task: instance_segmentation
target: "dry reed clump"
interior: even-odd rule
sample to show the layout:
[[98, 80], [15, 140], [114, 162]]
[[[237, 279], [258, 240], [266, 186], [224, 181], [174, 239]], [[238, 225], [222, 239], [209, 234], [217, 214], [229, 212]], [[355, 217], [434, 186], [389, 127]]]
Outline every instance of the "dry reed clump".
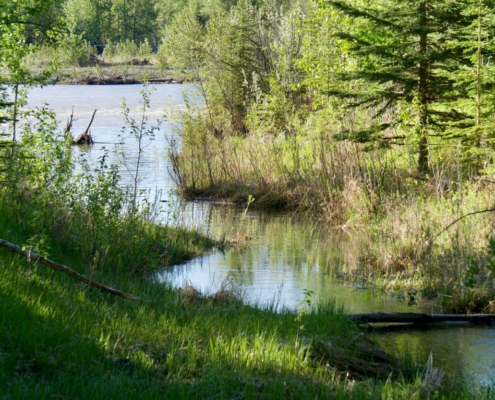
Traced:
[[385, 239], [384, 242], [379, 245], [375, 243], [369, 243], [369, 248], [365, 251], [369, 252], [367, 258], [375, 261], [374, 269], [383, 274], [395, 274], [400, 273], [405, 276], [413, 276], [417, 271], [417, 264], [419, 260], [417, 253], [417, 249], [406, 244], [400, 243], [396, 244]]
[[361, 183], [357, 178], [353, 178], [346, 181], [341, 196], [342, 196], [342, 200], [339, 205], [340, 212], [343, 216], [347, 214], [348, 218], [347, 222], [345, 223], [346, 227], [355, 227], [363, 225], [369, 220], [370, 212], [369, 212], [372, 207], [373, 200], [367, 198], [368, 195], [363, 188]]
[[240, 245], [245, 244], [253, 239], [253, 238], [248, 235], [243, 235], [245, 236], [240, 236], [230, 237], [225, 239], [226, 244], [231, 245]]
[[482, 287], [468, 288], [457, 285], [447, 293], [440, 296], [442, 308], [451, 313], [468, 314], [486, 313], [487, 314], [495, 312], [495, 290], [491, 287]]
[[242, 301], [243, 296], [243, 292], [242, 288], [234, 283], [229, 277], [225, 278], [217, 292], [209, 297], [210, 303], [216, 304], [220, 303], [222, 304], [234, 302], [238, 301]]
[[404, 370], [398, 359], [384, 351], [381, 347], [376, 345], [368, 339], [360, 337], [349, 341], [345, 342], [336, 338], [329, 338], [326, 340], [319, 340], [311, 342], [310, 347], [310, 351], [311, 357], [315, 362], [328, 364], [334, 370], [350, 379], [362, 379], [371, 377], [376, 378], [387, 378], [392, 376], [397, 377], [401, 375]]
[[181, 302], [184, 307], [191, 305], [200, 303], [204, 298], [200, 291], [195, 288], [189, 280], [185, 280], [183, 287], [179, 288], [178, 294]]
[[438, 391], [442, 388], [443, 381], [445, 375], [440, 368], [433, 366], [433, 355], [431, 352], [429, 358], [425, 366], [422, 376], [420, 380], [420, 388], [422, 396], [428, 396]]
[[217, 292], [209, 296], [203, 295], [200, 291], [195, 288], [189, 280], [186, 280], [182, 288], [179, 289], [180, 300], [183, 306], [203, 304], [207, 306], [237, 302], [241, 302], [243, 297], [243, 290], [228, 277], [224, 279]]
[[[376, 238], [371, 235], [365, 253], [360, 259], [369, 272], [375, 271], [379, 275], [387, 273], [393, 276], [400, 272], [402, 278], [411, 279], [418, 274], [437, 283], [446, 282], [463, 283], [470, 264], [474, 263], [480, 271], [477, 277], [473, 277], [477, 286], [483, 285], [484, 280], [493, 281], [492, 277], [483, 273], [486, 262], [486, 254], [487, 238], [492, 237], [495, 218], [495, 213], [485, 213], [462, 219], [452, 225], [451, 224], [463, 216], [472, 212], [491, 208], [495, 187], [488, 187], [478, 182], [467, 182], [463, 188], [450, 186], [441, 181], [437, 183], [434, 195], [418, 195], [411, 191], [403, 200], [388, 207], [382, 218], [374, 224], [375, 231], [379, 233]], [[385, 241], [379, 238], [386, 237]]]

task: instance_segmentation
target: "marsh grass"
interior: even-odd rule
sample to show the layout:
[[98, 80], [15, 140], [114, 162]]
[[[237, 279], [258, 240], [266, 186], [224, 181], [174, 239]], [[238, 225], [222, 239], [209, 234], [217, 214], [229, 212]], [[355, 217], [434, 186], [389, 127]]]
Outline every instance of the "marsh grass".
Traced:
[[[177, 131], [182, 141], [180, 151], [173, 148], [171, 155], [177, 184], [186, 198], [206, 197], [223, 198], [246, 205], [249, 196], [256, 198], [253, 207], [293, 210], [335, 227], [359, 232], [366, 242], [360, 257], [361, 270], [356, 275], [367, 277], [370, 282], [388, 291], [425, 291], [425, 299], [437, 298], [435, 292], [464, 297], [466, 293], [476, 293], [481, 299], [476, 307], [450, 307], [443, 299], [441, 303], [448, 309], [469, 312], [493, 310], [494, 287], [492, 273], [486, 268], [488, 239], [493, 235], [495, 213], [485, 213], [462, 219], [447, 230], [443, 229], [462, 216], [472, 212], [492, 208], [495, 189], [493, 168], [488, 164], [484, 167], [466, 162], [462, 147], [438, 148], [432, 143], [431, 174], [419, 177], [415, 172], [414, 153], [407, 146], [391, 149], [365, 149], [364, 145], [337, 141], [315, 122], [309, 121], [290, 132], [254, 130], [245, 135], [217, 135], [208, 128], [207, 115], [188, 113], [179, 116]], [[464, 286], [468, 276], [476, 290]]]

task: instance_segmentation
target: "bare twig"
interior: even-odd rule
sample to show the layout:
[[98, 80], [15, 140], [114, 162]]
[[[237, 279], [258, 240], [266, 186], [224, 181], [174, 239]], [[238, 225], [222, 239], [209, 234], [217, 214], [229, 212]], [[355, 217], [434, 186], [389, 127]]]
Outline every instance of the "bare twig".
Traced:
[[440, 232], [435, 236], [437, 237], [439, 236], [451, 227], [461, 220], [469, 216], [485, 213], [489, 212], [493, 212], [495, 211], [495, 207], [493, 208], [491, 208], [483, 210], [472, 212], [464, 215], [458, 218], [452, 222]]

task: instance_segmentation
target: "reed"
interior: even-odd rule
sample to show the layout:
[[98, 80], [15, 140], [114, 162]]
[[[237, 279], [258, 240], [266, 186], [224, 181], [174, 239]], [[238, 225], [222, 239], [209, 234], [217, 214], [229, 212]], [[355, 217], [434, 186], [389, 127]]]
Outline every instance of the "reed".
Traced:
[[[179, 151], [172, 147], [171, 157], [173, 161], [176, 181], [186, 198], [208, 197], [223, 198], [245, 204], [250, 195], [255, 198], [254, 207], [292, 210], [337, 228], [357, 231], [365, 240], [366, 245], [360, 256], [361, 268], [355, 274], [366, 277], [384, 290], [400, 292], [424, 291], [424, 298], [441, 300], [437, 295], [448, 291], [465, 297], [467, 279], [482, 293], [483, 305], [462, 310], [471, 312], [491, 309], [494, 288], [491, 270], [486, 268], [491, 256], [487, 252], [488, 238], [493, 235], [494, 213], [489, 212], [473, 215], [445, 228], [466, 214], [493, 208], [494, 169], [490, 166], [480, 171], [479, 166], [465, 162], [462, 148], [454, 147], [435, 151], [435, 143], [431, 143], [431, 175], [417, 176], [411, 150], [407, 146], [391, 149], [377, 148], [365, 151], [365, 145], [337, 141], [315, 122], [309, 121], [290, 132], [254, 130], [245, 135], [217, 135], [209, 129], [207, 114], [181, 114], [177, 132], [183, 142]], [[442, 297], [441, 303], [450, 308]]]

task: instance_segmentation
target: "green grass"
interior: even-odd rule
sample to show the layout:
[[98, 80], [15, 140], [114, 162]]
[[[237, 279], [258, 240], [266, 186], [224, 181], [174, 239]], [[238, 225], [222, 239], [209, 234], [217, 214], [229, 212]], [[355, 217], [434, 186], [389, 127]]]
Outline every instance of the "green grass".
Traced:
[[[363, 356], [362, 349], [376, 348], [357, 326], [349, 322], [341, 309], [331, 304], [323, 304], [303, 315], [299, 325], [296, 310], [275, 311], [273, 306], [255, 307], [244, 305], [234, 291], [224, 290], [212, 297], [202, 296], [191, 288], [177, 290], [139, 273], [126, 271], [116, 251], [93, 266], [66, 241], [57, 239], [64, 230], [58, 225], [57, 235], [46, 237], [51, 242], [50, 257], [98, 280], [140, 297], [144, 301], [130, 301], [91, 289], [61, 273], [54, 273], [41, 265], [29, 265], [25, 259], [2, 250], [0, 256], [0, 398], [46, 398], [106, 399], [111, 398], [301, 398], [418, 398], [428, 396], [432, 398], [483, 398], [483, 393], [462, 388], [450, 395], [448, 382], [441, 386], [431, 384], [406, 361], [390, 356], [387, 362], [375, 363]], [[26, 221], [30, 213], [14, 214], [19, 207], [3, 197], [1, 202], [0, 237], [24, 245], [35, 232]], [[203, 242], [203, 252], [211, 246]], [[147, 235], [144, 229], [139, 236]]]

